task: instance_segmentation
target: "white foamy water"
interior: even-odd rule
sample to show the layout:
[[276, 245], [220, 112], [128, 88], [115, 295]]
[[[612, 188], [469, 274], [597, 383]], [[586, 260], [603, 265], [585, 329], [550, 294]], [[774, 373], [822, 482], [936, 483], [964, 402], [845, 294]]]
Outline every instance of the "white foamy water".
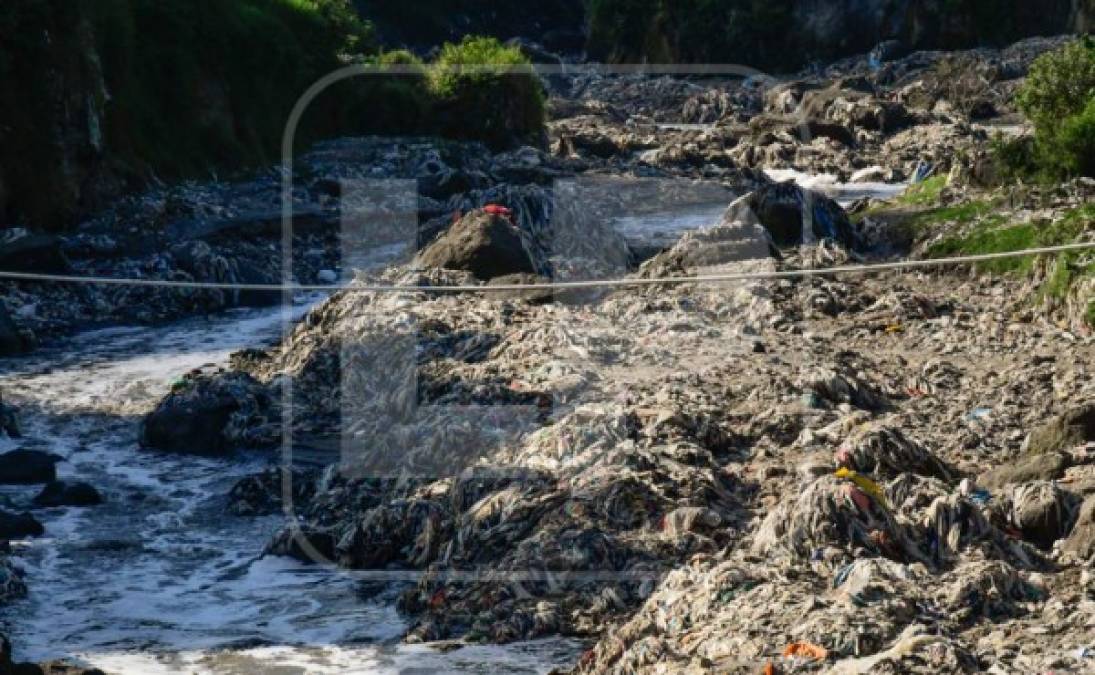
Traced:
[[792, 180], [801, 187], [818, 191], [846, 207], [856, 200], [867, 197], [881, 199], [888, 199], [904, 192], [908, 188], [908, 183], [862, 182], [841, 182], [836, 176], [829, 174], [808, 174], [791, 169], [767, 169], [763, 172], [774, 181], [781, 182]]
[[[0, 610], [0, 629], [14, 640], [17, 660], [36, 661], [67, 657], [119, 674], [194, 673], [357, 673], [462, 672], [535, 673], [574, 663], [582, 646], [569, 640], [551, 640], [500, 647], [471, 647], [449, 652], [398, 643], [407, 626], [395, 610], [396, 586], [366, 586], [338, 570], [260, 555], [271, 534], [281, 526], [280, 517], [246, 518], [225, 515], [226, 495], [236, 480], [272, 464], [270, 455], [251, 454], [229, 459], [205, 459], [140, 451], [136, 441], [140, 416], [152, 408], [176, 378], [194, 368], [224, 364], [233, 350], [276, 342], [288, 319], [299, 318], [317, 298], [308, 298], [285, 313], [280, 309], [230, 311], [214, 318], [192, 319], [166, 328], [124, 328], [87, 333], [25, 359], [0, 361], [0, 384], [7, 400], [21, 406], [25, 442], [1, 439], [0, 452], [29, 444], [66, 458], [58, 467], [61, 478], [88, 481], [103, 493], [107, 503], [91, 509], [38, 509], [34, 513], [46, 526], [47, 536], [15, 544], [14, 560], [25, 569], [31, 596]], [[37, 487], [0, 489], [16, 510], [28, 509]]]
[[[671, 247], [685, 231], [710, 227], [719, 223], [729, 204], [720, 202], [690, 205], [674, 212], [626, 216], [615, 218], [614, 225], [628, 240], [650, 246]], [[777, 182], [792, 180], [802, 187], [819, 191], [846, 207], [856, 200], [865, 197], [887, 199], [902, 193], [908, 186], [902, 182], [893, 184], [874, 182], [846, 183], [829, 174], [812, 175], [790, 170], [765, 170], [768, 177]]]

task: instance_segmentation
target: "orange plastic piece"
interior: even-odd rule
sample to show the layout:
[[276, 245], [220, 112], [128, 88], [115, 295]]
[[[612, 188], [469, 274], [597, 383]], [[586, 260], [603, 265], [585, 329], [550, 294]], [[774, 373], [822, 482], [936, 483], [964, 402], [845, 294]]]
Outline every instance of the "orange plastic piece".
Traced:
[[786, 647], [783, 653], [784, 657], [793, 657], [808, 658], [820, 661], [827, 659], [829, 653], [825, 648], [815, 644], [806, 642], [798, 642], [790, 644]]

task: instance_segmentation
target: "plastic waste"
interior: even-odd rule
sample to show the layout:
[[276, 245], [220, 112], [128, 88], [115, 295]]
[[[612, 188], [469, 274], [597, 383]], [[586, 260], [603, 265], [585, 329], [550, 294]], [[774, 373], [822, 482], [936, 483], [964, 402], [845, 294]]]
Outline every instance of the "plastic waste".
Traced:
[[934, 173], [935, 166], [931, 163], [923, 160], [916, 166], [912, 183], [920, 183], [931, 177]]
[[513, 218], [513, 211], [506, 207], [495, 204], [489, 204], [483, 207], [483, 209], [487, 214], [503, 217], [512, 220]]
[[855, 471], [842, 466], [834, 474], [836, 477], [852, 481], [860, 490], [869, 495], [884, 508], [890, 510], [884, 493], [880, 486], [872, 480], [862, 475]]
[[789, 645], [784, 649], [783, 656], [786, 658], [805, 658], [813, 660], [822, 661], [828, 659], [828, 650], [818, 645], [807, 642], [796, 642]]

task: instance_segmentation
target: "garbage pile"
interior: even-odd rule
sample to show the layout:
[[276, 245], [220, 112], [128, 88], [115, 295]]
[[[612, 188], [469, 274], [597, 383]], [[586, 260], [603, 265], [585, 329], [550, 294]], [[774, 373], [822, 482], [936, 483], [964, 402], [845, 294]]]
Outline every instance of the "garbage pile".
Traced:
[[[293, 472], [296, 525], [274, 536], [268, 553], [331, 562], [383, 578], [415, 579], [398, 604], [412, 622], [407, 641], [509, 641], [563, 633], [597, 640], [575, 669], [579, 672], [921, 672], [965, 672], [998, 663], [1009, 672], [1051, 668], [1082, 673], [1091, 636], [1091, 502], [1095, 493], [1095, 454], [1085, 401], [1095, 400], [1089, 373], [1095, 345], [1048, 323], [1012, 321], [1007, 288], [936, 276], [885, 275], [669, 285], [617, 290], [581, 301], [429, 292], [414, 287], [483, 283], [467, 271], [417, 266], [392, 268], [373, 280], [406, 286], [406, 293], [341, 292], [313, 311], [284, 342], [259, 358], [239, 359], [245, 373], [215, 375], [226, 383], [253, 382], [271, 397], [293, 387], [293, 448], [324, 442], [338, 449], [335, 463], [320, 475]], [[724, 223], [687, 235], [638, 273], [654, 279], [673, 274], [762, 271], [844, 264], [851, 253], [833, 242], [776, 251], [764, 230], [728, 216]], [[281, 488], [284, 474], [273, 475], [239, 486], [245, 513], [276, 508], [262, 493]], [[263, 427], [270, 420], [243, 415], [232, 433]]]

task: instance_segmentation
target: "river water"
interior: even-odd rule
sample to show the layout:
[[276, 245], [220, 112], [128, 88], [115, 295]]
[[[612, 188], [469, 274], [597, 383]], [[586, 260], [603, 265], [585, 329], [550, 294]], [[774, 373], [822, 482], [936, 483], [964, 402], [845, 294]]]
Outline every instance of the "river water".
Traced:
[[[537, 673], [574, 663], [585, 646], [573, 640], [553, 639], [504, 646], [469, 646], [453, 651], [399, 644], [407, 625], [394, 609], [397, 588], [369, 589], [340, 571], [260, 554], [269, 537], [281, 524], [281, 517], [243, 518], [225, 515], [226, 495], [237, 480], [272, 465], [270, 454], [244, 454], [228, 460], [178, 456], [140, 451], [136, 440], [139, 421], [169, 389], [172, 380], [195, 368], [223, 365], [234, 350], [274, 343], [288, 324], [321, 298], [312, 296], [287, 309], [237, 310], [157, 328], [120, 328], [86, 333], [23, 359], [0, 361], [0, 385], [6, 400], [19, 406], [27, 442], [0, 438], [0, 452], [26, 446], [52, 451], [65, 459], [58, 467], [60, 478], [90, 482], [105, 495], [106, 504], [90, 509], [37, 509], [34, 514], [46, 525], [47, 536], [14, 544], [13, 559], [26, 570], [30, 597], [0, 610], [0, 629], [14, 640], [17, 660], [38, 661], [66, 657], [121, 674], [192, 673]], [[629, 237], [661, 239], [717, 222], [726, 205], [700, 205], [688, 211], [621, 220], [618, 225]], [[0, 488], [0, 504], [26, 509], [37, 488]]]

